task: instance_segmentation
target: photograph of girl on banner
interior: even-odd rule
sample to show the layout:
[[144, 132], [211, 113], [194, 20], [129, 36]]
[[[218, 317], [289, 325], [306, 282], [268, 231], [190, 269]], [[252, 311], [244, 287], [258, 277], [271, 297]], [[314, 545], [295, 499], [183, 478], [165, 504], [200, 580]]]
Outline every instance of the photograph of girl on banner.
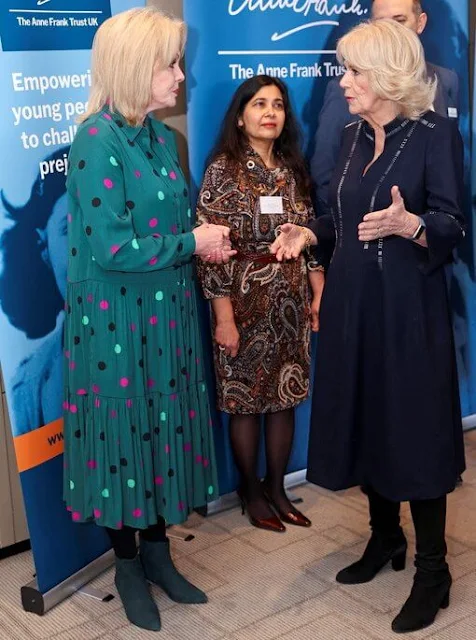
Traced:
[[[67, 258], [67, 222], [65, 177], [63, 173], [51, 172], [42, 177], [38, 174], [26, 204], [17, 207], [10, 203], [2, 191], [1, 201], [7, 217], [14, 223], [3, 234], [0, 240], [3, 268], [0, 278], [0, 304], [11, 325], [23, 332], [31, 343], [31, 355], [24, 357], [18, 364], [12, 383], [10, 400], [12, 405], [10, 410], [13, 436], [19, 436], [41, 427], [60, 418], [62, 413], [62, 337]], [[62, 147], [46, 158], [46, 162], [55, 161], [69, 151], [69, 147]], [[37, 341], [42, 338], [43, 342], [39, 346]]]
[[[232, 98], [202, 184], [197, 206], [198, 222], [225, 225], [231, 229], [230, 240], [238, 253], [226, 266], [199, 262], [198, 271], [205, 297], [210, 300], [213, 313], [214, 358], [217, 383], [218, 409], [230, 415], [230, 439], [234, 457], [240, 476], [239, 496], [253, 526], [273, 531], [285, 531], [284, 523], [309, 527], [312, 522], [291, 504], [284, 491], [284, 478], [292, 449], [295, 427], [295, 408], [308, 397], [310, 372], [310, 308], [317, 309], [323, 285], [323, 270], [310, 257], [280, 266], [269, 250], [280, 224], [291, 221], [303, 225], [315, 217], [310, 195], [310, 179], [299, 145], [299, 131], [284, 82], [266, 75], [257, 75], [240, 85]], [[267, 472], [262, 484], [258, 478], [257, 465], [262, 416], [264, 416]], [[312, 315], [312, 330], [318, 331], [317, 314]]]

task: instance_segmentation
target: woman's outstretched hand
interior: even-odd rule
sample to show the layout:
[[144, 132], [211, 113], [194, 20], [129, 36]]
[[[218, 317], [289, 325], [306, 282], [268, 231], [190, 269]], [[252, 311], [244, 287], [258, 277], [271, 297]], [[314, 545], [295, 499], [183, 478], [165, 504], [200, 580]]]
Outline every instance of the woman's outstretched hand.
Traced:
[[279, 227], [280, 233], [270, 248], [271, 253], [276, 254], [276, 259], [280, 262], [284, 260], [297, 259], [308, 243], [317, 245], [317, 239], [314, 233], [310, 229], [289, 223], [285, 223]]

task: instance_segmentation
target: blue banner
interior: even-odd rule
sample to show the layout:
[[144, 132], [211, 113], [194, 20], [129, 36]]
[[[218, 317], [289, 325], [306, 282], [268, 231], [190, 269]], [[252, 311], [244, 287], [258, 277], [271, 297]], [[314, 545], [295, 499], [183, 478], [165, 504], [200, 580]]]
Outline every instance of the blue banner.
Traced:
[[[336, 41], [355, 24], [371, 17], [371, 0], [331, 0], [324, 2], [309, 0], [184, 0], [185, 17], [189, 27], [189, 38], [186, 52], [188, 104], [188, 140], [193, 193], [197, 194], [205, 168], [205, 164], [232, 95], [241, 82], [252, 76], [263, 73], [279, 77], [288, 85], [294, 109], [301, 123], [305, 140], [304, 151], [309, 158], [313, 152], [313, 141], [327, 83], [343, 72], [335, 57]], [[466, 164], [469, 172], [468, 20], [468, 0], [432, 0], [423, 3], [429, 14], [428, 26], [422, 38], [429, 61], [455, 70], [460, 80], [460, 124], [467, 150]], [[456, 310], [455, 317], [463, 410], [465, 414], [476, 412], [476, 396], [470, 392], [476, 385], [470, 353], [471, 345], [465, 332], [471, 320], [465, 303], [464, 308]], [[216, 430], [217, 458], [223, 462], [220, 471], [221, 494], [233, 490], [236, 485], [236, 475], [229, 446], [226, 417], [222, 416], [221, 429]], [[294, 446], [289, 472], [306, 467], [310, 401], [298, 407]], [[462, 281], [467, 279], [473, 283], [472, 224], [470, 220], [469, 241], [459, 257], [452, 280], [452, 297], [464, 300], [468, 289]]]
[[98, 26], [112, 14], [141, 3], [130, 0], [3, 0], [0, 12], [1, 63], [0, 68], [1, 149], [0, 162], [0, 358], [5, 385], [33, 552], [39, 590], [46, 592], [102, 554], [110, 546], [104, 532], [94, 525], [73, 524], [62, 499], [63, 456], [62, 407], [62, 334], [67, 258], [66, 224], [67, 208], [65, 181], [68, 170], [68, 150], [77, 129], [76, 118], [85, 112], [91, 80], [90, 47]]

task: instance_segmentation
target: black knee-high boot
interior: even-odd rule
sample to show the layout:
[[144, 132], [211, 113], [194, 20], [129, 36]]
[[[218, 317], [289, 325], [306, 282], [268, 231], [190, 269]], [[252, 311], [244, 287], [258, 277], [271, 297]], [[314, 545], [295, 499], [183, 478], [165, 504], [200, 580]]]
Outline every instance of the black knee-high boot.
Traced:
[[387, 500], [368, 487], [367, 492], [369, 502], [370, 522], [372, 533], [368, 544], [361, 559], [339, 572], [336, 577], [337, 581], [344, 584], [358, 584], [371, 581], [386, 564], [391, 561], [394, 571], [404, 570], [405, 566], [407, 543], [400, 525], [400, 504]]
[[447, 548], [445, 538], [446, 512], [446, 495], [437, 499], [410, 502], [416, 537], [416, 551], [415, 562], [416, 572], [412, 589], [410, 595], [399, 614], [392, 623], [392, 628], [395, 632], [402, 633], [414, 631], [430, 626], [433, 622], [440, 608], [447, 608], [449, 604], [449, 594], [452, 581], [446, 558]]

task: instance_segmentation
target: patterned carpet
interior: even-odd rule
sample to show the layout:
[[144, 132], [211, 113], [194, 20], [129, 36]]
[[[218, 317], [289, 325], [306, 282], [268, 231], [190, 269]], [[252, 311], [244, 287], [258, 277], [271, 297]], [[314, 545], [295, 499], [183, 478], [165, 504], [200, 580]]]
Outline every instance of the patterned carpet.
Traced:
[[[314, 522], [310, 530], [288, 527], [286, 534], [274, 534], [253, 529], [237, 508], [208, 517], [193, 516], [186, 525], [196, 536], [192, 542], [173, 540], [173, 551], [179, 568], [210, 595], [208, 605], [185, 606], [174, 604], [158, 590], [154, 590], [162, 617], [162, 630], [158, 635], [136, 629], [128, 624], [117, 598], [106, 604], [76, 594], [43, 617], [25, 613], [20, 606], [20, 587], [30, 581], [33, 569], [29, 552], [3, 561], [0, 566], [0, 639], [5, 640], [94, 640], [136, 640], [156, 637], [166, 640], [263, 640], [285, 639], [306, 640], [394, 640], [397, 636], [390, 631], [390, 623], [409, 593], [413, 572], [411, 560], [404, 572], [396, 573], [386, 568], [372, 583], [351, 587], [336, 584], [334, 577], [338, 570], [358, 557], [364, 547], [368, 529], [365, 498], [358, 489], [333, 494], [305, 484], [294, 491], [304, 499], [303, 509]], [[476, 431], [466, 435], [468, 465], [464, 485], [449, 497], [448, 532], [449, 560], [454, 580], [450, 609], [440, 613], [435, 624], [426, 630], [410, 635], [411, 639], [454, 640], [473, 640], [476, 636]], [[112, 569], [94, 581], [93, 586], [114, 593]], [[403, 523], [410, 542], [412, 555], [414, 537], [407, 505], [403, 509]]]

